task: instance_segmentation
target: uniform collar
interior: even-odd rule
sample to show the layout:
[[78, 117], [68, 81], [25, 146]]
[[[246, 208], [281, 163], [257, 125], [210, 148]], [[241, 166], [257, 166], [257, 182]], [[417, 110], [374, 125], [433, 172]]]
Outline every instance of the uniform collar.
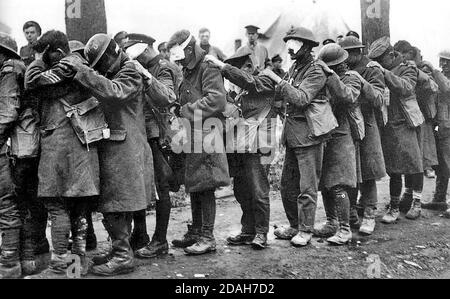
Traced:
[[308, 54], [307, 56], [300, 61], [296, 61], [295, 64], [295, 69], [301, 69], [308, 65], [309, 64], [314, 61], [312, 54]]
[[162, 61], [162, 56], [163, 55], [159, 54], [153, 58], [148, 62], [147, 67], [147, 68], [151, 68], [160, 62], [161, 59]]

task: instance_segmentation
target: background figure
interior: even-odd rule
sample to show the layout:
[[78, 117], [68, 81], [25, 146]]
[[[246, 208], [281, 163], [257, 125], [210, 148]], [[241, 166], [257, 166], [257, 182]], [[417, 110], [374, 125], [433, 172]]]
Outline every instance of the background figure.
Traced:
[[20, 49], [20, 55], [26, 66], [28, 66], [35, 60], [35, 56], [36, 52], [35, 51], [32, 47], [32, 44], [38, 40], [42, 33], [42, 30], [40, 26], [37, 22], [33, 21], [29, 21], [24, 24], [23, 28], [23, 32], [28, 43], [29, 44], [25, 46]]
[[258, 31], [260, 28], [254, 25], [250, 25], [245, 27], [246, 31], [247, 31], [246, 36], [247, 34], [248, 43], [240, 48], [235, 52], [239, 53], [245, 51], [250, 51], [252, 54], [252, 59], [254, 60], [254, 64], [257, 70], [264, 70], [266, 61], [269, 59], [269, 55], [268, 51], [266, 47], [258, 43], [259, 35]]
[[211, 45], [210, 43], [210, 39], [211, 35], [210, 30], [206, 28], [202, 28], [199, 32], [199, 41], [200, 47], [208, 54], [206, 55], [211, 55], [217, 58], [221, 61], [225, 61], [227, 57], [226, 56], [219, 48]]

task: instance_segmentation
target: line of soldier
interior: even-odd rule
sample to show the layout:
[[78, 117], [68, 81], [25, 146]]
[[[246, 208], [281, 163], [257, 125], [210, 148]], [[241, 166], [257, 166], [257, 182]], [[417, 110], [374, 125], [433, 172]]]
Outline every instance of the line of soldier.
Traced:
[[[234, 193], [243, 211], [241, 233], [226, 240], [231, 245], [250, 245], [255, 249], [266, 249], [270, 210], [268, 165], [262, 162], [265, 152], [240, 154], [206, 153], [176, 155], [167, 150], [167, 124], [174, 114], [193, 123], [201, 110], [204, 123], [210, 119], [226, 120], [225, 111], [230, 104], [239, 104], [244, 119], [271, 119], [281, 116], [284, 123], [282, 142], [287, 149], [281, 182], [281, 194], [289, 226], [276, 228], [275, 236], [298, 247], [307, 246], [315, 235], [335, 245], [346, 245], [352, 238], [352, 227], [369, 236], [374, 231], [377, 202], [376, 181], [390, 174], [391, 201], [383, 222], [396, 223], [402, 202], [409, 220], [420, 217], [423, 182], [422, 129], [425, 123], [423, 110], [430, 107], [428, 100], [439, 91], [432, 130], [437, 123], [438, 185], [432, 207], [444, 208], [449, 176], [450, 121], [449, 117], [450, 55], [446, 52], [441, 55], [442, 73], [427, 63], [421, 64], [427, 74], [408, 58], [414, 48], [403, 42], [392, 47], [388, 38], [381, 38], [370, 46], [367, 56], [363, 54], [364, 45], [353, 34], [323, 47], [316, 60], [311, 51], [320, 44], [309, 29], [292, 27], [284, 39], [294, 65], [283, 78], [269, 68], [263, 69], [267, 59], [256, 59], [257, 41], [249, 37], [257, 33], [257, 26], [247, 26], [250, 44], [241, 48], [224, 62], [203, 50], [189, 31], [182, 30], [174, 34], [166, 45], [172, 60], [183, 66], [183, 73], [153, 49], [154, 38], [140, 34], [129, 34], [121, 46], [105, 34], [94, 35], [86, 45], [68, 41], [64, 33], [51, 30], [32, 44], [34, 59], [26, 69], [18, 54], [16, 42], [5, 33], [0, 36], [2, 131], [0, 228], [2, 232], [0, 275], [4, 278], [13, 278], [37, 272], [36, 255], [49, 250], [45, 235], [47, 212], [50, 216], [53, 251], [50, 266], [52, 272], [66, 274], [69, 238], [72, 233], [72, 253], [81, 256], [84, 274], [111, 276], [134, 271], [134, 257], [152, 258], [168, 254], [167, 230], [171, 206], [169, 192], [184, 184], [191, 199], [192, 223], [183, 237], [172, 242], [174, 247], [183, 248], [188, 255], [198, 255], [216, 251], [214, 229], [216, 210], [215, 189], [230, 185], [230, 176], [234, 178]], [[93, 209], [103, 213], [105, 227], [112, 241], [112, 248], [106, 255], [96, 256], [89, 265], [85, 257], [90, 215]], [[154, 191], [153, 180], [158, 194], [155, 235], [148, 239], [145, 212]], [[318, 230], [314, 229], [318, 191], [322, 192], [327, 218], [326, 224]], [[74, 116], [79, 125], [91, 114], [96, 125], [90, 134], [75, 129]], [[32, 136], [22, 139], [30, 123], [40, 128], [37, 156]], [[234, 93], [226, 94], [224, 78], [232, 83]], [[29, 140], [24, 153], [16, 150], [24, 140]], [[405, 178], [406, 191], [401, 201], [402, 174]], [[425, 105], [420, 108], [417, 96], [421, 91]], [[358, 206], [362, 206], [363, 222], [359, 223]], [[276, 128], [260, 126], [259, 130], [271, 131]]]

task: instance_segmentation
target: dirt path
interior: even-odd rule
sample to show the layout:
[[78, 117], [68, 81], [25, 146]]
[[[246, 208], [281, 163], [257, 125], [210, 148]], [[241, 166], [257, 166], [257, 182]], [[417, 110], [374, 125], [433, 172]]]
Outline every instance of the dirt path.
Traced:
[[[424, 211], [422, 218], [416, 222], [403, 219], [397, 225], [387, 226], [378, 222], [376, 232], [371, 238], [363, 238], [355, 234], [355, 240], [351, 245], [338, 248], [329, 246], [322, 240], [314, 239], [312, 245], [303, 249], [295, 249], [286, 241], [275, 240], [273, 234], [273, 226], [287, 224], [279, 193], [273, 192], [271, 198], [271, 216], [270, 249], [256, 252], [247, 247], [228, 247], [224, 239], [231, 233], [239, 232], [240, 207], [233, 197], [219, 201], [217, 212], [216, 237], [218, 241], [218, 253], [197, 257], [186, 257], [181, 250], [172, 250], [170, 255], [166, 258], [143, 261], [138, 261], [137, 270], [132, 274], [118, 278], [194, 278], [198, 273], [208, 278], [221, 279], [225, 278], [248, 279], [259, 278], [263, 279], [280, 278], [368, 278], [367, 269], [372, 263], [368, 257], [375, 254], [381, 261], [381, 278], [450, 278], [450, 220], [440, 217], [439, 213]], [[185, 233], [187, 222], [190, 218], [190, 208], [178, 208], [173, 210], [169, 234], [169, 240], [181, 236]], [[385, 206], [388, 201], [388, 185], [386, 179], [379, 183], [380, 202], [378, 216], [382, 216]], [[108, 249], [107, 236], [101, 224], [97, 221], [96, 226], [100, 244], [100, 251]], [[426, 180], [425, 185], [424, 201], [431, 200], [435, 180]], [[325, 220], [323, 205], [320, 198], [317, 219], [317, 225]], [[152, 212], [148, 218], [149, 233], [153, 231], [155, 216]], [[47, 278], [51, 276], [41, 274], [32, 278]]]

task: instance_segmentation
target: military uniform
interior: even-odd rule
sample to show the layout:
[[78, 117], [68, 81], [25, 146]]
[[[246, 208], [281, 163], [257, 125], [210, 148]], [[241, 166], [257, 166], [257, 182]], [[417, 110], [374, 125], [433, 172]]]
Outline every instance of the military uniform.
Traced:
[[[229, 153], [228, 156], [231, 174], [234, 178], [234, 194], [241, 206], [243, 213], [241, 220], [242, 227], [241, 234], [253, 239], [256, 235], [260, 235], [266, 240], [269, 231], [270, 211], [270, 201], [269, 197], [270, 185], [268, 178], [268, 174], [269, 166], [261, 163], [262, 155], [254, 151], [253, 153]], [[245, 72], [234, 66], [230, 65], [236, 57], [232, 57], [226, 62], [230, 62], [222, 70], [223, 76], [232, 83], [243, 89], [240, 99], [240, 107], [244, 118], [258, 118], [265, 113], [265, 119], [268, 123], [267, 126], [259, 126], [257, 136], [262, 136], [260, 130], [265, 130], [264, 136], [271, 136], [271, 130], [276, 129], [271, 127], [271, 120], [277, 117], [273, 107], [275, 90], [275, 84], [269, 77], [260, 75], [252, 75]], [[243, 55], [248, 58], [252, 53], [248, 52]], [[265, 246], [265, 241], [260, 245]]]

